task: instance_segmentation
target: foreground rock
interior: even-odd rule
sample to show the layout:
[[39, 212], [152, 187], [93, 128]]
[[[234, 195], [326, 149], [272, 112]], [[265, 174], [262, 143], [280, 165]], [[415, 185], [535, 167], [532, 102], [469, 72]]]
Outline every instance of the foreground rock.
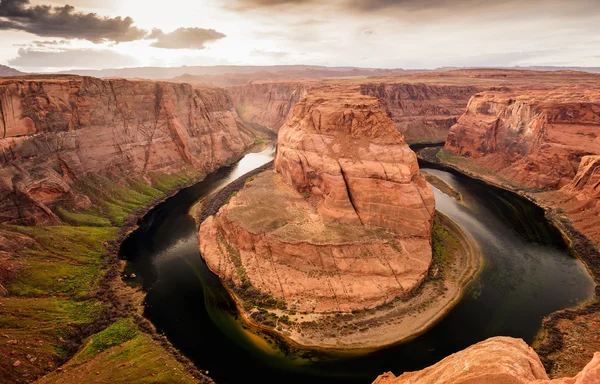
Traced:
[[[425, 284], [416, 297], [414, 292], [426, 280], [432, 260], [431, 238], [435, 199], [430, 187], [420, 174], [415, 154], [410, 150], [376, 98], [361, 95], [358, 89], [334, 87], [313, 88], [295, 107], [293, 114], [280, 129], [275, 169], [250, 178], [243, 189], [233, 195], [217, 214], [206, 219], [200, 226], [199, 248], [210, 269], [222, 278], [238, 300], [248, 321], [278, 330], [299, 344], [335, 348], [371, 348], [391, 343], [421, 331], [455, 302], [464, 282], [464, 270], [473, 272], [472, 252], [462, 249], [458, 252], [465, 255], [456, 271], [456, 279], [445, 288], [440, 284]], [[367, 313], [362, 310], [374, 308], [379, 310]]]
[[79, 209], [89, 209], [90, 201], [87, 195], [73, 189], [73, 183], [94, 174], [102, 174], [118, 181], [131, 176], [150, 185], [152, 174], [175, 174], [190, 170], [204, 174], [228, 162], [254, 143], [254, 135], [239, 119], [227, 94], [217, 88], [194, 88], [190, 85], [144, 81], [109, 80], [72, 76], [36, 77], [7, 78], [0, 80], [0, 194], [0, 222], [31, 224], [55, 223], [59, 221], [53, 210], [58, 204]]
[[457, 383], [466, 384], [484, 384], [488, 383], [519, 384], [542, 384], [546, 383], [565, 384], [592, 384], [600, 382], [600, 353], [596, 353], [593, 360], [574, 378], [550, 380], [537, 354], [523, 340], [504, 337], [493, 337], [452, 355], [432, 366], [416, 372], [408, 372], [396, 377], [391, 372], [379, 376], [373, 384], [453, 384]]

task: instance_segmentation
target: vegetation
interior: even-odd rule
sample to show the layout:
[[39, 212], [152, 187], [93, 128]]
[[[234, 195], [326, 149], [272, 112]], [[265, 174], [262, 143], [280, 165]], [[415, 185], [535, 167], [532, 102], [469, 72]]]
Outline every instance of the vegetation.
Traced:
[[[440, 218], [437, 214], [434, 219], [434, 222], [432, 234], [432, 250], [433, 262], [430, 268], [429, 277], [434, 278], [444, 277], [446, 275], [448, 266], [453, 264], [456, 250], [460, 248], [460, 242], [453, 233], [442, 225]], [[438, 272], [436, 274], [436, 268]]]
[[[189, 171], [176, 175], [150, 174], [151, 186], [142, 180], [126, 179], [116, 182], [104, 176], [92, 175], [78, 181], [73, 189], [91, 198], [91, 207], [83, 210], [73, 206], [55, 207], [55, 214], [68, 225], [52, 226], [18, 226], [0, 225], [2, 231], [26, 236], [21, 248], [12, 250], [2, 263], [13, 267], [10, 274], [4, 273], [2, 284], [9, 296], [0, 297], [0, 334], [8, 341], [0, 344], [0, 382], [25, 383], [54, 370], [77, 352], [75, 356], [57, 372], [53, 372], [42, 379], [43, 383], [111, 382], [116, 383], [191, 383], [197, 381], [162, 345], [140, 329], [130, 312], [118, 313], [105, 291], [107, 282], [118, 276], [118, 259], [104, 257], [113, 250], [106, 250], [119, 236], [119, 229], [135, 212], [175, 189], [199, 179], [203, 174]], [[90, 335], [79, 351], [81, 338]]]

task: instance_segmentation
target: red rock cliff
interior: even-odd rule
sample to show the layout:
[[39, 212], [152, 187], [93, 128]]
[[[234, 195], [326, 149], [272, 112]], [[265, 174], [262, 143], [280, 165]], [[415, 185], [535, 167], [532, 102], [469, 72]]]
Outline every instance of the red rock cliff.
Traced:
[[147, 81], [103, 80], [88, 77], [66, 76], [0, 79], [0, 222], [23, 223], [57, 221], [50, 208], [58, 202], [66, 200], [79, 201], [86, 198], [71, 191], [72, 184], [81, 177], [96, 173], [108, 174], [115, 180], [128, 176], [142, 178], [149, 172], [176, 173], [188, 169], [207, 172], [215, 169], [242, 152], [255, 141], [253, 134], [239, 119], [227, 94], [222, 90], [215, 88], [194, 88], [190, 85]]
[[381, 84], [374, 83], [360, 85], [363, 94], [377, 97], [386, 109], [402, 134], [409, 143], [444, 142], [449, 130], [457, 121], [471, 97], [483, 89], [475, 86], [436, 85], [417, 83], [413, 84], [403, 83], [393, 83]]
[[267, 128], [276, 134], [292, 110], [294, 105], [300, 100], [306, 87], [300, 83], [264, 83], [262, 84], [252, 84], [228, 87], [227, 90], [240, 117], [246, 121], [258, 124]]
[[424, 279], [431, 263], [431, 228], [435, 209], [432, 190], [420, 174], [416, 158], [376, 98], [362, 95], [354, 88], [324, 86], [310, 91], [294, 108], [292, 115], [280, 130], [274, 172], [268, 171], [254, 178], [215, 215], [202, 222], [198, 246], [210, 269], [237, 288], [250, 287], [284, 301], [292, 308], [305, 313], [345, 312], [379, 305], [396, 297], [405, 297], [415, 290]]
[[474, 163], [492, 170], [502, 177], [517, 185], [529, 188], [559, 188], [570, 182], [575, 175], [583, 156], [600, 154], [600, 92], [583, 89], [561, 88], [552, 90], [512, 91], [488, 91], [478, 94], [471, 99], [465, 112], [450, 131], [445, 148], [457, 154], [473, 159]]

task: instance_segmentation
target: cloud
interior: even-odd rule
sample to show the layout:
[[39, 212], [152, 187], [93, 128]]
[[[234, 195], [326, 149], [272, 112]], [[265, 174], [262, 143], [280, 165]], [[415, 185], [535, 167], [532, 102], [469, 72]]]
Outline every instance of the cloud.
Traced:
[[573, 15], [586, 15], [591, 11], [600, 9], [600, 2], [596, 0], [572, 0], [568, 2], [561, 0], [529, 0], [525, 2], [521, 0], [497, 0], [493, 1], [471, 0], [325, 0], [321, 1], [313, 0], [224, 0], [227, 7], [237, 11], [250, 11], [260, 9], [266, 9], [278, 7], [283, 8], [304, 8], [314, 12], [314, 8], [325, 6], [333, 7], [343, 13], [385, 13], [392, 12], [394, 16], [402, 16], [406, 19], [412, 17], [418, 12], [423, 17], [427, 16], [437, 18], [451, 18], [464, 13], [471, 13], [482, 14], [491, 10], [506, 11], [524, 9], [534, 9], [538, 12], [557, 10]]
[[158, 29], [154, 29], [148, 38], [157, 40], [150, 45], [158, 48], [173, 49], [204, 49], [207, 42], [215, 41], [226, 37], [226, 35], [213, 29], [193, 28], [179, 28], [174, 31], [169, 33], [165, 33]]
[[134, 57], [118, 53], [114, 51], [105, 49], [100, 50], [94, 49], [63, 49], [56, 51], [42, 51], [34, 49], [24, 48], [20, 48], [18, 52], [18, 56], [7, 61], [9, 65], [26, 68], [78, 68], [93, 69], [98, 68], [135, 66], [141, 63]]
[[284, 58], [290, 56], [290, 52], [276, 51], [270, 51], [259, 49], [254, 49], [252, 52], [253, 55], [261, 56], [266, 57], [277, 59]]
[[361, 31], [361, 35], [364, 36], [372, 36], [377, 35], [377, 32], [375, 30], [371, 29], [365, 29]]
[[53, 47], [69, 45], [71, 41], [65, 40], [35, 40], [25, 44], [14, 44], [14, 46], [19, 47], [31, 47], [29, 48], [36, 47], [38, 48]]
[[28, 32], [39, 36], [48, 37], [76, 38], [90, 41], [96, 43], [106, 41], [123, 42], [141, 39], [148, 33], [144, 30], [133, 26], [133, 20], [129, 17], [122, 18], [118, 17], [111, 18], [107, 17], [101, 17], [94, 13], [88, 13], [76, 12], [74, 7], [68, 5], [55, 7], [47, 5], [41, 5], [31, 6], [29, 0], [0, 0], [0, 30], [19, 30]]

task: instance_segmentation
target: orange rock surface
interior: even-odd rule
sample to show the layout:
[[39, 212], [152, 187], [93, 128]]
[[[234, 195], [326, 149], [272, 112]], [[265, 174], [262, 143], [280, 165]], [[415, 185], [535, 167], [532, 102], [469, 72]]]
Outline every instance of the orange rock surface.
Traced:
[[600, 93], [592, 86], [560, 86], [543, 89], [498, 90], [482, 92], [472, 98], [464, 114], [450, 131], [445, 149], [468, 159], [468, 166], [481, 176], [531, 192], [545, 192], [536, 194], [542, 203], [554, 208], [562, 209], [577, 229], [600, 245], [600, 197], [598, 193], [598, 158], [600, 154]]
[[397, 377], [390, 373], [383, 374], [376, 379], [373, 384], [552, 384], [594, 384], [600, 382], [600, 353], [596, 353], [592, 361], [575, 377], [550, 380], [537, 354], [523, 340], [504, 337], [494, 337], [469, 347], [444, 359], [438, 363], [420, 371], [405, 373]]
[[227, 90], [240, 117], [246, 121], [258, 124], [267, 128], [276, 134], [291, 112], [295, 104], [301, 99], [307, 85], [303, 83], [263, 83], [261, 84], [252, 84], [241, 86], [236, 86], [228, 87]]
[[275, 168], [254, 178], [215, 215], [201, 224], [199, 240], [200, 251], [211, 269], [220, 276], [238, 286], [245, 284], [286, 302], [288, 308], [304, 312], [345, 312], [375, 306], [396, 297], [404, 297], [416, 289], [426, 276], [431, 260], [431, 229], [434, 212], [433, 192], [420, 174], [415, 154], [410, 150], [376, 98], [362, 95], [355, 89], [324, 87], [311, 90], [294, 108], [293, 114], [280, 130]]
[[21, 223], [52, 223], [58, 220], [51, 210], [56, 203], [68, 201], [77, 206], [89, 206], [89, 200], [73, 191], [71, 185], [82, 177], [97, 173], [108, 175], [117, 180], [129, 176], [143, 179], [149, 172], [176, 173], [188, 169], [204, 172], [212, 171], [240, 154], [254, 142], [254, 134], [239, 119], [227, 94], [222, 90], [214, 88], [197, 88], [184, 84], [145, 81], [107, 80], [74, 76], [31, 76], [0, 79], [0, 222]]
[[476, 164], [484, 166], [514, 183], [529, 188], [559, 188], [570, 182], [575, 175], [583, 156], [600, 154], [600, 93], [595, 89], [560, 87], [552, 90], [487, 91], [476, 95], [470, 100], [465, 112], [450, 131], [445, 148], [464, 157], [472, 158]]
[[420, 83], [395, 83], [383, 83], [361, 84], [361, 93], [377, 97], [387, 110], [400, 131], [409, 143], [432, 143], [445, 141], [449, 130], [456, 122], [463, 112], [471, 96], [484, 89], [478, 86], [439, 85]]

